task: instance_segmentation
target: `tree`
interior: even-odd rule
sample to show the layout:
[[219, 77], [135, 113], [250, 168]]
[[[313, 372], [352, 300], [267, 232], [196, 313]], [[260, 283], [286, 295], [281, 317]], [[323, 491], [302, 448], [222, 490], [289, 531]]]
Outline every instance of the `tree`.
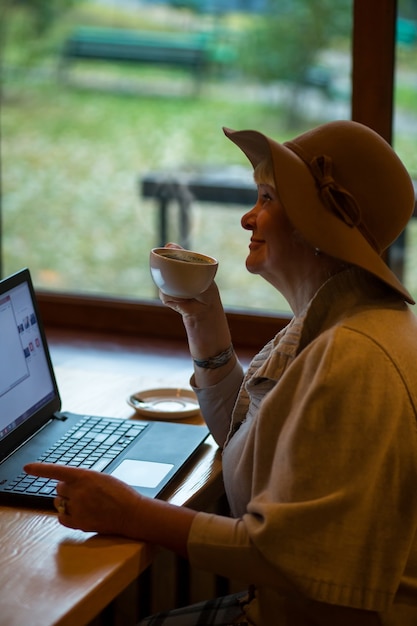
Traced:
[[398, 0], [398, 13], [401, 17], [406, 18], [412, 20], [417, 20], [417, 0]]
[[240, 54], [241, 65], [245, 73], [264, 82], [284, 81], [293, 87], [293, 99], [290, 108], [293, 114], [297, 111], [295, 105], [300, 89], [312, 78], [311, 70], [317, 63], [319, 52], [326, 48], [335, 37], [348, 36], [352, 19], [352, 0], [273, 0], [269, 0], [266, 14], [257, 18], [246, 34]]
[[36, 62], [43, 53], [48, 40], [45, 36], [55, 24], [65, 13], [70, 8], [75, 4], [78, 0], [1, 0], [0, 21], [0, 62], [3, 66], [6, 47], [12, 49], [19, 57], [19, 61], [28, 64]]
[[34, 34], [39, 36], [45, 33], [51, 27], [54, 22], [64, 11], [72, 6], [78, 0], [9, 0], [8, 5], [9, 9], [20, 9], [26, 12]]

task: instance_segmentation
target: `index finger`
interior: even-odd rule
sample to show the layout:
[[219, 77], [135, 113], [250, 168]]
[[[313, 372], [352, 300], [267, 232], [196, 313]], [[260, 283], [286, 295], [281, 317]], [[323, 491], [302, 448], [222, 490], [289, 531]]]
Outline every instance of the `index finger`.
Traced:
[[28, 474], [51, 479], [55, 479], [59, 481], [69, 482], [78, 478], [80, 474], [83, 470], [79, 469], [79, 468], [51, 463], [33, 462], [25, 465], [23, 469]]
[[169, 242], [164, 245], [165, 248], [180, 249], [184, 249], [180, 245], [174, 242]]

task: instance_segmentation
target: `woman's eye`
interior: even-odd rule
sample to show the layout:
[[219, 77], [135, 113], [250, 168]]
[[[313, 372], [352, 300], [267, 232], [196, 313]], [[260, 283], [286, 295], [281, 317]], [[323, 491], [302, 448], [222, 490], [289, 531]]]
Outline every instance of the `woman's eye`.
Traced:
[[263, 195], [262, 193], [262, 198], [264, 201], [268, 201], [272, 200], [272, 196], [268, 193], [264, 193]]

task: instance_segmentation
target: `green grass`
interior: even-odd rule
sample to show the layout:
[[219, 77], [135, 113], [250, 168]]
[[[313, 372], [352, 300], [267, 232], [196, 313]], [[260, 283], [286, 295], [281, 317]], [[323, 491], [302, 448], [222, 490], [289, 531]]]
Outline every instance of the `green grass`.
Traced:
[[[89, 291], [144, 298], [154, 297], [155, 293], [148, 271], [148, 251], [157, 241], [155, 203], [140, 198], [139, 183], [141, 175], [154, 170], [170, 171], [235, 163], [247, 165], [244, 155], [225, 139], [221, 130], [222, 126], [259, 128], [279, 139], [285, 139], [314, 124], [316, 120], [306, 120], [296, 129], [287, 130], [285, 110], [239, 97], [239, 84], [222, 95], [218, 88], [214, 96], [197, 99], [179, 95], [164, 97], [153, 95], [149, 83], [142, 87], [142, 91], [112, 92], [108, 86], [98, 89], [59, 85], [53, 80], [38, 80], [31, 84], [18, 82], [9, 84], [2, 110], [4, 243], [5, 271], [9, 273], [24, 265], [32, 267], [37, 285], [66, 290]], [[287, 306], [260, 278], [249, 276], [243, 268], [249, 236], [240, 228], [240, 217], [246, 208], [200, 205], [193, 206], [192, 246], [219, 257], [220, 265], [218, 279], [227, 304], [239, 306], [249, 304], [255, 307], [274, 308]], [[397, 138], [415, 159], [414, 137]], [[173, 222], [170, 239], [178, 238]]]
[[[138, 93], [129, 95], [90, 89], [60, 88], [52, 82], [39, 82], [30, 86], [17, 84], [9, 86], [3, 107], [4, 253], [7, 274], [26, 264], [33, 268], [36, 284], [61, 289], [91, 291], [146, 298], [155, 295], [148, 269], [148, 249], [157, 243], [155, 202], [142, 200], [139, 193], [139, 178], [145, 173], [154, 170], [174, 170], [237, 163], [248, 165], [240, 152], [224, 138], [220, 126], [245, 127], [261, 127], [277, 136], [282, 135], [276, 108], [257, 104], [215, 99], [180, 97], [167, 98]], [[230, 303], [242, 304], [247, 276], [243, 266], [249, 236], [240, 228], [240, 217], [245, 208], [194, 206], [192, 244], [220, 258], [219, 282], [227, 289]], [[271, 306], [276, 306], [276, 294], [271, 290]], [[171, 231], [173, 240], [177, 234], [175, 228]], [[263, 282], [254, 278], [255, 285]]]

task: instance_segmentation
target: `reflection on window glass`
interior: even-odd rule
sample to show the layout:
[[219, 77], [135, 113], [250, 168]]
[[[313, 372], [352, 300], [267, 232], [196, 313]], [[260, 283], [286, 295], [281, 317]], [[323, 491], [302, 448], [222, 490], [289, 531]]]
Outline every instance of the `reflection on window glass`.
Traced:
[[[219, 258], [218, 280], [226, 306], [286, 311], [288, 307], [265, 282], [248, 274], [244, 267], [249, 237], [239, 224], [242, 214], [251, 207], [248, 197], [226, 196], [231, 181], [243, 195], [253, 177], [244, 156], [224, 137], [220, 127], [255, 128], [283, 141], [313, 126], [332, 119], [350, 117], [350, 55], [352, 0], [237, 0], [161, 2], [47, 0], [9, 3], [2, 20], [2, 118], [3, 238], [4, 274], [29, 265], [37, 286], [55, 290], [97, 293], [145, 299], [157, 297], [148, 268], [148, 251], [165, 237]], [[191, 179], [205, 183], [205, 196], [192, 195], [186, 184]], [[166, 224], [161, 224], [161, 204], [166, 207]]]
[[[416, 149], [417, 135], [417, 3], [413, 0], [399, 0], [398, 4], [396, 66], [396, 77], [394, 117], [394, 147], [407, 167], [414, 181], [417, 191], [417, 153]], [[395, 255], [398, 267], [397, 272], [402, 276], [405, 283], [413, 295], [417, 294], [417, 220], [413, 218], [405, 233], [396, 246]]]

